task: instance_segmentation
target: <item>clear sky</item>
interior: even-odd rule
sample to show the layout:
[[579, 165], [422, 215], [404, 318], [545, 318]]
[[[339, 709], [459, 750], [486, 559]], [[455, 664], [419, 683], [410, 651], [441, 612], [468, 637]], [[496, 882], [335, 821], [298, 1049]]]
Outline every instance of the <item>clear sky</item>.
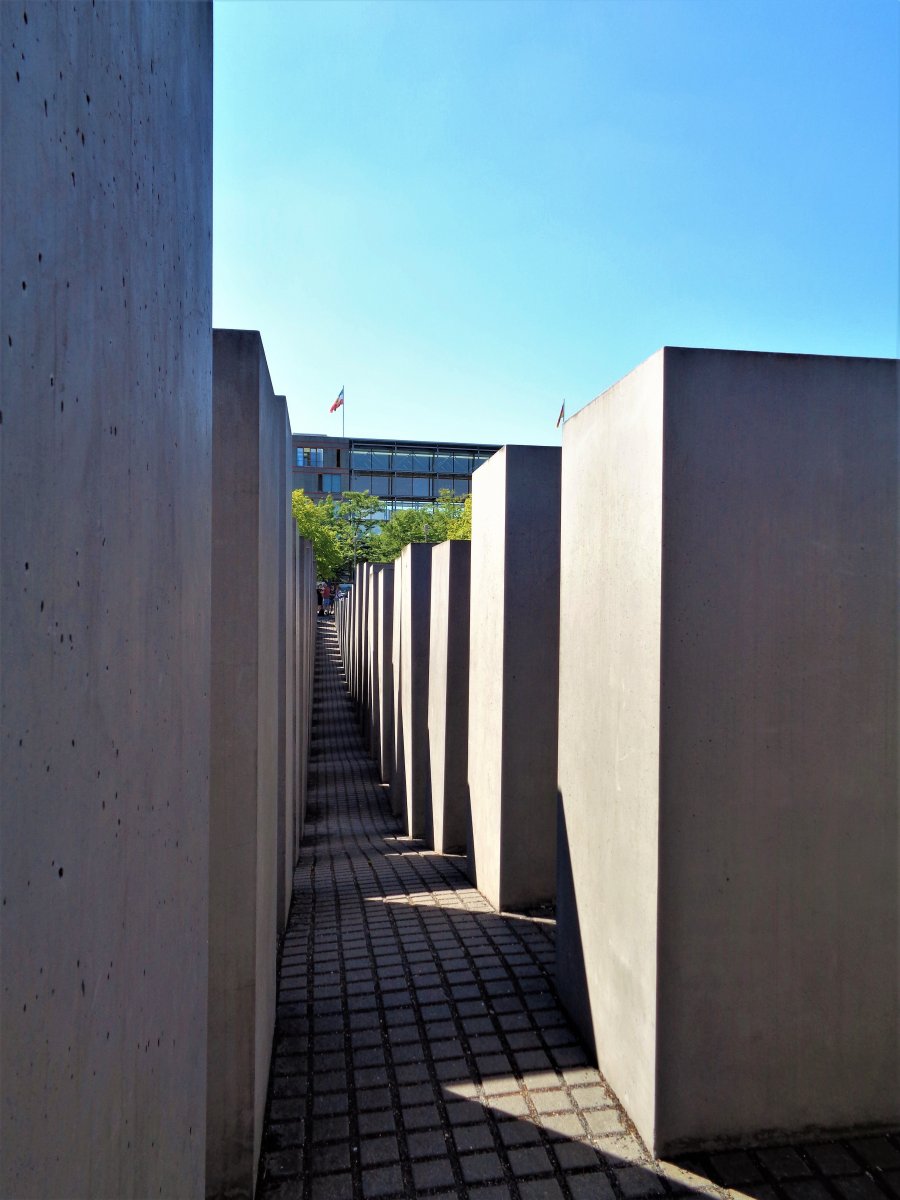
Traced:
[[341, 418], [327, 410], [344, 385], [348, 435], [554, 444], [562, 398], [570, 415], [664, 344], [889, 357], [898, 356], [898, 162], [900, 151], [900, 5], [897, 0], [662, 0], [385, 2], [381, 3], [218, 0], [215, 10], [214, 324], [261, 330], [275, 389], [287, 395], [294, 430], [340, 434]]

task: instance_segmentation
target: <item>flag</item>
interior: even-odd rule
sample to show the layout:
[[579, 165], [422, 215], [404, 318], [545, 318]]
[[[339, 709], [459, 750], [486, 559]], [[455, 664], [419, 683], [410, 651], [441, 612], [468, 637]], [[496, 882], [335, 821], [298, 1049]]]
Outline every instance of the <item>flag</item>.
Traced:
[[343, 386], [337, 398], [328, 411], [332, 414], [344, 404], [344, 388]]
[[564, 423], [565, 417], [565, 401], [563, 401], [556, 424], [557, 429], [563, 421]]

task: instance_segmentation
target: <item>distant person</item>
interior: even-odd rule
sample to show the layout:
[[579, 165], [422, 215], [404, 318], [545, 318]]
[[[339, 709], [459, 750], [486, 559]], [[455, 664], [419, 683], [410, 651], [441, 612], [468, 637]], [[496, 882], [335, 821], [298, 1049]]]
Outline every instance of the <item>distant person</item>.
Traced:
[[317, 616], [320, 617], [323, 615], [323, 590], [322, 586], [317, 586], [316, 590], [317, 598]]
[[322, 598], [324, 615], [328, 616], [332, 614], [333, 591], [330, 584], [327, 582], [323, 585], [322, 592]]

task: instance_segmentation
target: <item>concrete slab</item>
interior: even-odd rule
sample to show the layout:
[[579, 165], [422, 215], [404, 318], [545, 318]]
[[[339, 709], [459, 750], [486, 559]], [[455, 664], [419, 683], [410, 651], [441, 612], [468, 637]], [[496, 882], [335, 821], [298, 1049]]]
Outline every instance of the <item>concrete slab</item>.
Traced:
[[316, 566], [313, 548], [309, 540], [299, 539], [298, 582], [298, 618], [301, 655], [301, 669], [299, 682], [301, 703], [299, 736], [300, 746], [298, 757], [298, 816], [297, 829], [298, 849], [304, 833], [306, 819], [310, 754], [313, 688], [314, 684], [317, 607], [315, 587], [316, 583]]
[[[692, 1155], [681, 1163], [655, 1160], [646, 1152], [600, 1072], [592, 1068], [558, 1005], [549, 978], [553, 962], [553, 925], [542, 920], [496, 914], [447, 859], [410, 844], [402, 848], [384, 834], [392, 821], [373, 766], [364, 762], [359, 735], [347, 705], [330, 623], [320, 623], [319, 715], [331, 730], [317, 770], [313, 835], [297, 867], [298, 892], [285, 942], [282, 983], [287, 991], [327, 997], [339, 972], [352, 979], [360, 972], [359, 930], [368, 929], [368, 962], [375, 977], [391, 982], [388, 989], [371, 988], [376, 1010], [350, 1005], [310, 1004], [307, 1038], [313, 1046], [360, 1043], [359, 1065], [328, 1052], [296, 1054], [297, 1019], [290, 1003], [279, 1012], [271, 1104], [262, 1171], [278, 1183], [272, 1194], [350, 1197], [353, 1187], [334, 1168], [357, 1162], [386, 1165], [369, 1169], [362, 1194], [370, 1197], [391, 1187], [393, 1196], [509, 1197], [512, 1186], [526, 1200], [680, 1196], [706, 1200], [740, 1200], [751, 1195], [789, 1200], [807, 1197], [886, 1198], [895, 1193], [891, 1171], [900, 1149], [899, 1136], [774, 1146], [760, 1152]], [[285, 1141], [304, 1135], [290, 1111], [310, 1093], [327, 1107], [358, 1112], [351, 1120], [325, 1115], [326, 1146], [315, 1135], [300, 1149], [284, 1152]], [[439, 1036], [434, 1006], [439, 998], [450, 1004], [459, 1041]], [[427, 1080], [439, 1080], [445, 1103], [425, 1103], [434, 1093]], [[514, 1047], [516, 1067], [497, 1050], [498, 1042]], [[420, 1028], [433, 1035], [405, 1041], [404, 1032]], [[423, 963], [423, 931], [436, 952]], [[527, 1002], [521, 1007], [500, 992], [513, 989]], [[399, 994], [403, 978], [421, 984]], [[354, 782], [335, 790], [334, 779]]]
[[285, 396], [275, 396], [275, 421], [281, 420], [286, 434], [278, 462], [278, 486], [281, 499], [277, 509], [278, 555], [277, 561], [278, 581], [278, 647], [277, 651], [278, 725], [278, 760], [276, 832], [277, 888], [276, 915], [276, 929], [279, 942], [283, 934], [290, 902], [293, 861], [294, 817], [291, 793], [291, 776], [294, 747], [291, 731], [292, 708], [289, 683], [291, 668], [288, 618], [290, 610], [289, 590], [292, 580], [287, 568], [289, 548], [290, 494], [288, 488], [292, 466], [291, 426]]
[[394, 601], [394, 567], [392, 563], [383, 567], [378, 576], [379, 631], [378, 644], [379, 709], [378, 736], [376, 754], [381, 782], [389, 785], [393, 770], [394, 736], [394, 686], [392, 660]]
[[558, 641], [560, 449], [553, 447], [507, 446], [473, 474], [468, 770], [472, 824], [469, 860], [470, 878], [497, 909], [532, 907], [553, 899], [555, 891]]
[[365, 742], [371, 756], [377, 760], [380, 739], [381, 700], [380, 693], [380, 675], [378, 670], [379, 650], [379, 640], [381, 632], [380, 605], [378, 581], [383, 568], [383, 564], [369, 564], [367, 588], [368, 604], [367, 622], [368, 628], [368, 660], [367, 664], [368, 698], [366, 715]]
[[406, 826], [410, 836], [423, 839], [430, 844], [432, 833], [429, 736], [428, 723], [428, 679], [430, 643], [431, 577], [432, 546], [427, 544], [409, 544], [401, 552], [402, 568], [401, 702], [404, 739]]
[[368, 725], [370, 706], [370, 688], [371, 684], [370, 663], [370, 600], [371, 564], [363, 563], [361, 573], [361, 611], [359, 666], [360, 671], [358, 700], [359, 706], [358, 720], [365, 735]]
[[659, 1153], [709, 1143], [745, 1143], [791, 1131], [898, 1124], [900, 1117], [898, 1030], [898, 838], [896, 642], [898, 365], [892, 361], [666, 349], [577, 414], [565, 427], [562, 517], [562, 620], [559, 782], [561, 795], [558, 978], [560, 993], [647, 1143]]
[[209, 5], [0, 5], [0, 261], [2, 436], [0, 440], [0, 737], [0, 1030], [0, 1195], [17, 1196], [201, 1197], [205, 1155], [211, 491], [211, 275], [212, 13]]
[[471, 568], [471, 543], [464, 541], [449, 541], [434, 547], [432, 559], [428, 717], [432, 806], [432, 846], [440, 853], [466, 853], [470, 821], [468, 786], [468, 747], [469, 631]]
[[353, 603], [351, 638], [352, 642], [350, 688], [351, 695], [358, 709], [361, 700], [362, 656], [364, 613], [364, 588], [363, 583], [365, 564], [357, 564], [354, 570], [354, 586], [351, 594]]
[[214, 490], [211, 711], [209, 997], [207, 1160], [206, 1195], [252, 1195], [255, 1182], [274, 1024], [278, 881], [279, 739], [279, 611], [283, 591], [277, 568], [284, 534], [278, 518], [287, 492], [280, 487], [280, 464], [284, 457], [285, 415], [274, 397], [259, 333], [216, 329], [213, 334], [213, 476], [218, 482]]
[[392, 811], [397, 816], [406, 817], [406, 775], [404, 718], [402, 704], [402, 644], [403, 578], [405, 561], [401, 555], [394, 562], [393, 612], [392, 627], [392, 662], [394, 730], [392, 768], [389, 787]]

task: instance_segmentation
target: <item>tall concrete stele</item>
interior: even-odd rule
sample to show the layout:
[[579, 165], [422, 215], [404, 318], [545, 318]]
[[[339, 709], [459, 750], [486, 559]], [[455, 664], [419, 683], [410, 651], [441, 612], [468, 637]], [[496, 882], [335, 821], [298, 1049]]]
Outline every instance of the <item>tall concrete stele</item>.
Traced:
[[0, 761], [0, 1195], [22, 1197], [201, 1197], [204, 1189], [210, 623], [212, 20], [211, 4], [0, 4], [0, 147], [2, 203], [0, 555], [2, 757]]
[[[209, 838], [209, 999], [208, 1003], [206, 1192], [209, 1197], [252, 1195], [261, 1143], [275, 1015], [277, 948], [290, 900], [292, 871], [297, 857], [298, 801], [294, 794], [293, 716], [287, 705], [287, 643], [293, 641], [293, 547], [287, 547], [286, 530], [296, 541], [296, 528], [289, 519], [289, 496], [283, 480], [290, 438], [285, 399], [273, 391], [260, 335], [256, 331], [215, 330], [213, 334], [213, 464], [216, 483], [213, 506], [211, 724]], [[291, 696], [296, 685], [291, 663]], [[305, 596], [312, 592], [307, 576]]]
[[471, 810], [470, 878], [498, 909], [530, 907], [552, 899], [555, 892], [557, 710], [560, 452], [556, 447], [506, 446], [473, 474], [468, 767]]
[[433, 545], [412, 543], [403, 548], [400, 557], [402, 568], [399, 575], [401, 593], [400, 704], [404, 743], [403, 761], [405, 774], [403, 785], [406, 831], [411, 837], [422, 838], [431, 845], [432, 832], [428, 702], [428, 688], [431, 598], [431, 565]]
[[389, 784], [393, 769], [394, 731], [394, 712], [393, 703], [394, 691], [392, 658], [393, 644], [394, 580], [395, 567], [388, 563], [378, 574], [379, 633], [377, 643], [379, 687], [378, 743], [375, 756], [379, 766], [379, 775], [382, 783]]
[[470, 819], [468, 785], [468, 717], [471, 542], [458, 540], [435, 545], [432, 554], [431, 572], [430, 657], [428, 679], [428, 719], [431, 795], [431, 825], [430, 844], [440, 853], [465, 853]]
[[566, 423], [563, 450], [559, 774], [561, 798], [558, 969], [559, 992], [647, 1144], [659, 1154], [683, 1147], [829, 1129], [895, 1126], [900, 1122], [897, 679], [898, 458], [898, 362], [666, 348]]
[[[276, 956], [302, 824], [312, 682], [313, 554], [287, 515], [291, 436], [284, 399], [273, 395], [258, 333], [229, 335], [234, 370], [214, 401], [211, 324], [212, 12], [208, 3], [0, 4], [2, 207], [0, 569], [0, 734], [0, 1196], [11, 1197], [191, 1198], [253, 1195], [273, 1033]], [[217, 334], [216, 383], [229, 374]]]

